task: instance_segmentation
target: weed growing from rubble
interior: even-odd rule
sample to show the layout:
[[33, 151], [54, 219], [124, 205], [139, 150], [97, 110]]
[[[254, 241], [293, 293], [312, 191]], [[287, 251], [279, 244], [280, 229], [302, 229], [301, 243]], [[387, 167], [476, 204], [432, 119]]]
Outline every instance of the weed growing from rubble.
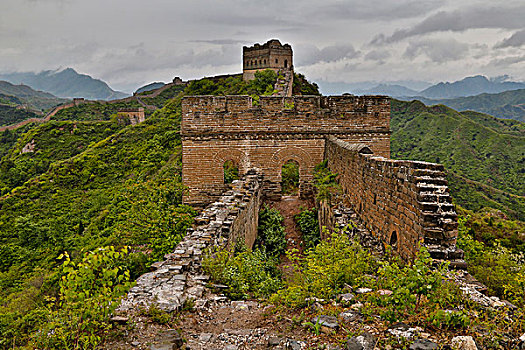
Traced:
[[330, 238], [321, 242], [313, 249], [307, 251], [304, 257], [292, 253], [289, 257], [296, 272], [292, 279], [286, 283], [286, 287], [275, 294], [271, 299], [274, 302], [291, 307], [306, 307], [310, 298], [332, 299], [342, 292], [346, 284], [358, 287], [363, 285], [367, 274], [373, 272], [377, 263], [371, 255], [357, 243], [351, 242], [345, 234], [334, 233]]
[[281, 287], [280, 271], [276, 268], [279, 260], [258, 249], [252, 251], [244, 250], [232, 255], [229, 251], [208, 252], [203, 261], [203, 266], [206, 272], [211, 276], [214, 281], [224, 284], [228, 286], [226, 293], [229, 297], [235, 300], [253, 298], [262, 298], [267, 297], [276, 291]]

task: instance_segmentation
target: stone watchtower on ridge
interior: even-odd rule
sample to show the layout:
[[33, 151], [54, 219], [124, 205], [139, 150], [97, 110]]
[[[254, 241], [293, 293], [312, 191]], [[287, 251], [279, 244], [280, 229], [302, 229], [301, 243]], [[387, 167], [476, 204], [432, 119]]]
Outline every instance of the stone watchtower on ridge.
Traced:
[[243, 81], [254, 79], [255, 73], [256, 71], [270, 69], [278, 73], [293, 72], [293, 54], [291, 46], [287, 44], [282, 45], [278, 39], [272, 39], [262, 45], [258, 44], [258, 43], [251, 47], [243, 46]]

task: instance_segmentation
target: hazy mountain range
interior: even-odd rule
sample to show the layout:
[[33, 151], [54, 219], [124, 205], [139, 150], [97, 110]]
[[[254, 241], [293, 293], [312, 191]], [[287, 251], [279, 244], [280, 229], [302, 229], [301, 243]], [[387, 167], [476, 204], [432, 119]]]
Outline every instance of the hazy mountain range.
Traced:
[[525, 83], [508, 81], [508, 76], [489, 78], [481, 75], [477, 75], [453, 82], [441, 82], [434, 85], [420, 81], [396, 81], [381, 83], [370, 82], [350, 83], [334, 83], [320, 82], [319, 84], [323, 93], [328, 94], [332, 94], [351, 93], [357, 95], [388, 95], [396, 98], [403, 97], [403, 98], [412, 97], [415, 99], [422, 97], [429, 99], [446, 99], [478, 95], [484, 93], [498, 93], [511, 90], [525, 89]]
[[5, 81], [0, 81], [0, 104], [14, 106], [24, 106], [30, 109], [38, 110], [38, 111], [50, 108], [67, 101], [67, 100], [59, 98], [49, 93], [41, 91], [37, 91], [26, 85], [15, 85]]
[[122, 98], [129, 95], [112, 89], [102, 80], [92, 78], [88, 75], [77, 73], [73, 68], [67, 68], [62, 70], [50, 70], [37, 73], [32, 72], [16, 73], [0, 74], [0, 80], [4, 80], [14, 84], [25, 84], [36, 90], [41, 90], [62, 98], [71, 98], [80, 97], [95, 100], [109, 100]]

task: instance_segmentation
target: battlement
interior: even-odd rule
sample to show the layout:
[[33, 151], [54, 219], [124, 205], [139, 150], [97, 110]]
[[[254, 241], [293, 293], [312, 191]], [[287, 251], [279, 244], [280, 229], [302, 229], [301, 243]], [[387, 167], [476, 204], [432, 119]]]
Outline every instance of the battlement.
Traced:
[[389, 132], [390, 114], [390, 99], [385, 96], [348, 96], [329, 96], [261, 97], [256, 105], [250, 96], [197, 96], [185, 97], [182, 101], [182, 121], [181, 132], [182, 136], [194, 136], [203, 135], [260, 133], [269, 134], [279, 133], [323, 135], [328, 134], [341, 134], [371, 132]]
[[259, 70], [271, 69], [277, 72], [281, 70], [293, 70], [293, 52], [291, 46], [287, 44], [282, 45], [278, 39], [273, 39], [263, 44], [256, 44], [251, 47], [243, 47], [243, 80], [249, 80], [254, 78], [254, 74]]

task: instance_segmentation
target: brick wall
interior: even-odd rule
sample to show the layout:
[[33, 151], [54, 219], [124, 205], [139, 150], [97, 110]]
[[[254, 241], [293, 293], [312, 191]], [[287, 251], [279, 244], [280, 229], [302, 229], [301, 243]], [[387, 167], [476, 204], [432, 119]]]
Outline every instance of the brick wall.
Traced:
[[437, 258], [452, 259], [458, 258], [461, 252], [455, 249], [455, 240], [457, 236], [457, 216], [449, 194], [443, 165], [423, 162], [388, 159], [363, 152], [367, 148], [345, 142], [334, 137], [329, 137], [326, 142], [325, 158], [331, 171], [338, 174], [339, 182], [343, 190], [344, 204], [353, 207], [369, 230], [385, 242], [396, 246], [399, 253], [405, 259], [411, 258], [417, 250], [419, 242], [423, 242]]
[[364, 97], [346, 96], [322, 97], [315, 96], [297, 97], [260, 97], [259, 105], [253, 106], [250, 96], [193, 96], [184, 98], [182, 102], [182, 121], [181, 130], [183, 149], [183, 182], [188, 188], [188, 192], [184, 199], [185, 203], [203, 206], [221, 195], [225, 188], [223, 176], [223, 163], [230, 159], [239, 167], [240, 175], [245, 174], [251, 169], [264, 176], [264, 192], [270, 197], [280, 196], [281, 168], [287, 160], [296, 160], [300, 168], [300, 194], [305, 195], [310, 193], [314, 167], [323, 160], [326, 135], [336, 135], [344, 140], [366, 143], [377, 153], [388, 157], [390, 153], [389, 122], [390, 101], [387, 97], [373, 96]]

